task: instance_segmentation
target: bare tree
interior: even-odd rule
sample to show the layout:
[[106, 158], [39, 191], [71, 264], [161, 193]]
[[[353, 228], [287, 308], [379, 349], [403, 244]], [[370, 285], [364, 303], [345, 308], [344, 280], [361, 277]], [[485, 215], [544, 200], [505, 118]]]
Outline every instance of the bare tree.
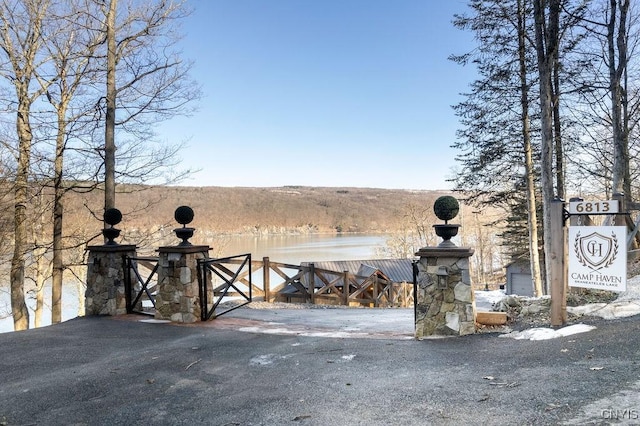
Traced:
[[51, 65], [46, 75], [38, 74], [38, 79], [55, 114], [53, 129], [55, 144], [53, 160], [53, 191], [52, 292], [52, 324], [62, 321], [62, 292], [64, 267], [63, 256], [64, 247], [63, 240], [63, 223], [64, 205], [63, 198], [66, 191], [74, 189], [65, 182], [65, 176], [69, 176], [73, 171], [65, 170], [65, 156], [68, 141], [80, 136], [80, 132], [86, 125], [84, 117], [88, 115], [90, 109], [79, 92], [97, 77], [95, 57], [96, 52], [103, 40], [101, 32], [93, 28], [95, 19], [86, 6], [86, 0], [70, 0], [62, 4], [58, 4], [44, 29], [47, 33], [45, 46], [51, 59]]
[[414, 204], [408, 204], [404, 206], [403, 223], [402, 229], [394, 234], [386, 241], [386, 245], [379, 250], [377, 255], [385, 257], [398, 258], [412, 258], [420, 248], [431, 245], [437, 245], [437, 238], [431, 226], [435, 223], [435, 215], [431, 206], [427, 208]]
[[611, 102], [611, 109], [613, 140], [614, 146], [613, 155], [614, 159], [613, 163], [612, 186], [614, 193], [625, 193], [626, 198], [630, 202], [631, 192], [631, 186], [629, 170], [628, 142], [627, 101], [626, 87], [627, 65], [627, 36], [626, 31], [628, 23], [629, 0], [610, 0], [609, 21], [607, 25], [607, 34], [609, 77]]
[[[105, 197], [104, 210], [115, 208], [115, 153], [116, 99], [117, 94], [116, 81], [117, 50], [116, 47], [116, 22], [117, 0], [110, 0], [108, 3], [108, 8], [105, 14], [106, 25], [105, 26], [107, 48], [106, 61], [106, 86], [105, 107], [106, 111], [105, 120], [104, 160], [105, 170], [105, 176], [104, 180], [105, 188]], [[104, 226], [108, 226], [105, 222]]]
[[29, 201], [29, 180], [33, 135], [30, 115], [33, 104], [46, 89], [39, 87], [34, 89], [31, 84], [37, 70], [47, 58], [42, 56], [42, 42], [41, 33], [43, 22], [49, 11], [50, 1], [46, 0], [5, 1], [0, 4], [0, 49], [8, 65], [1, 70], [6, 80], [12, 85], [15, 91], [16, 109], [16, 132], [18, 141], [17, 166], [15, 177], [14, 242], [14, 250], [10, 272], [12, 311], [15, 330], [23, 330], [29, 328], [29, 314], [25, 301], [24, 287], [25, 273], [25, 257], [29, 235], [27, 221], [27, 205]]
[[[27, 210], [32, 182], [52, 182], [53, 191], [44, 193], [52, 198], [53, 223], [52, 244], [41, 241], [38, 246], [52, 249], [52, 322], [60, 322], [65, 243], [63, 230], [64, 194], [75, 187], [68, 182], [87, 179], [104, 182], [112, 199], [105, 197], [106, 207], [114, 205], [115, 182], [118, 175], [127, 183], [161, 174], [176, 163], [176, 144], [167, 144], [156, 150], [148, 144], [154, 139], [153, 124], [164, 118], [191, 112], [190, 102], [199, 98], [199, 87], [188, 78], [189, 64], [184, 62], [175, 48], [178, 20], [187, 14], [184, 2], [158, 1], [153, 2], [92, 0], [73, 0], [62, 2], [51, 0], [13, 0], [0, 3], [0, 71], [15, 93], [9, 103], [16, 112], [16, 160], [13, 196], [15, 201], [14, 228], [14, 250], [11, 271], [12, 309], [15, 330], [29, 328], [29, 314], [25, 301], [25, 258], [30, 249]], [[39, 160], [40, 173], [31, 181], [33, 148], [36, 141], [42, 142], [42, 159], [51, 160], [50, 170]], [[120, 143], [122, 164], [115, 170], [115, 133], [124, 137]], [[69, 149], [83, 157], [81, 171], [67, 162]], [[105, 98], [103, 86], [106, 79], [111, 86]], [[95, 137], [97, 128], [105, 129], [104, 137]], [[52, 151], [47, 155], [48, 141], [54, 141]], [[33, 118], [33, 108], [38, 108], [37, 123]], [[104, 180], [97, 179], [101, 174], [104, 170]], [[101, 147], [96, 157], [96, 144]]]
[[[130, 0], [123, 6], [116, 0], [96, 0], [101, 6], [105, 21], [104, 29], [107, 47], [106, 54], [105, 138], [104, 142], [105, 192], [105, 209], [115, 207], [116, 179], [116, 129], [122, 128], [125, 133], [146, 137], [152, 132], [148, 127], [162, 119], [192, 112], [191, 102], [200, 97], [199, 87], [188, 78], [190, 64], [183, 61], [177, 51], [172, 48], [177, 41], [174, 24], [189, 14], [184, 1], [151, 1], [141, 4]], [[118, 10], [127, 11], [119, 14]]]

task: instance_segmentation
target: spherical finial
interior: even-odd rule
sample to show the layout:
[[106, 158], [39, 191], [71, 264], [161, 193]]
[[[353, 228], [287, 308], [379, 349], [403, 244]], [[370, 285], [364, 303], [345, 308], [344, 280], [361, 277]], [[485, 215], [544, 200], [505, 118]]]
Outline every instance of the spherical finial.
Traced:
[[179, 246], [189, 246], [192, 244], [187, 240], [193, 236], [195, 229], [185, 226], [192, 221], [194, 217], [194, 213], [193, 209], [188, 206], [180, 206], [175, 210], [174, 217], [177, 222], [183, 225], [183, 227], [174, 229], [174, 231], [179, 239], [183, 239]]
[[105, 222], [113, 227], [115, 225], [121, 222], [122, 218], [122, 214], [118, 209], [114, 208], [110, 208], [104, 211], [103, 217]]
[[194, 217], [194, 213], [193, 209], [188, 206], [180, 206], [175, 210], [174, 217], [176, 221], [184, 226], [185, 225], [191, 223]]
[[449, 196], [442, 196], [435, 200], [433, 208], [435, 215], [446, 223], [450, 220], [456, 217], [459, 211], [459, 204], [456, 198]]
[[114, 228], [114, 224], [115, 225], [121, 222], [122, 218], [122, 213], [118, 209], [114, 208], [109, 208], [104, 211], [103, 215], [103, 219], [106, 224], [110, 225], [109, 227], [103, 228], [102, 233], [106, 240], [105, 245], [117, 245], [117, 243], [113, 240], [118, 237], [120, 233], [119, 229]]

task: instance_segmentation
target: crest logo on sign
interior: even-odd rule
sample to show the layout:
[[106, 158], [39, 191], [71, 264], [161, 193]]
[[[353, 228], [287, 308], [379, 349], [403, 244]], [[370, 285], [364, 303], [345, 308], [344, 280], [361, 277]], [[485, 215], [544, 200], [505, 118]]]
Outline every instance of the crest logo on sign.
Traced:
[[588, 268], [595, 271], [605, 268], [613, 264], [618, 254], [618, 250], [619, 246], [616, 234], [612, 231], [611, 236], [602, 235], [598, 231], [582, 237], [578, 231], [575, 237], [573, 246], [576, 257], [579, 263]]

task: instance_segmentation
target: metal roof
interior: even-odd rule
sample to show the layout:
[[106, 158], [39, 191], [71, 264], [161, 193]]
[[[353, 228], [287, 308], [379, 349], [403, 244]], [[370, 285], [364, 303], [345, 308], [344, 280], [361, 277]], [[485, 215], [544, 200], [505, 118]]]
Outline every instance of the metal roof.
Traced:
[[340, 273], [347, 271], [355, 275], [367, 277], [378, 271], [382, 272], [385, 275], [393, 282], [402, 282], [413, 283], [413, 268], [411, 259], [370, 259], [366, 260], [336, 261], [304, 262], [301, 265], [308, 265], [313, 263], [315, 268], [328, 270]]

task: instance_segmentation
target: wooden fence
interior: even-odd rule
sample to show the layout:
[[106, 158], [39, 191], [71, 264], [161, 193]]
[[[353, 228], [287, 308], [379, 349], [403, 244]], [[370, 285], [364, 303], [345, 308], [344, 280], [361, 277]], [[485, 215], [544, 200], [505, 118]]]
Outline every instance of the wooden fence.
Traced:
[[[383, 307], [407, 307], [413, 305], [414, 294], [412, 283], [401, 283], [393, 282], [375, 275], [367, 277], [356, 275], [348, 271], [338, 272], [324, 269], [316, 268], [313, 263], [306, 265], [295, 265], [271, 261], [267, 256], [261, 261], [252, 260], [250, 268], [238, 274], [235, 278], [235, 282], [248, 288], [250, 284], [254, 300], [259, 299], [269, 302], [280, 301], [319, 304], [336, 304], [356, 306]], [[226, 258], [223, 263], [234, 264], [241, 261], [231, 258]], [[253, 279], [256, 274], [262, 275], [262, 280]], [[248, 275], [252, 274], [251, 285]], [[234, 293], [228, 293], [229, 297]]]

